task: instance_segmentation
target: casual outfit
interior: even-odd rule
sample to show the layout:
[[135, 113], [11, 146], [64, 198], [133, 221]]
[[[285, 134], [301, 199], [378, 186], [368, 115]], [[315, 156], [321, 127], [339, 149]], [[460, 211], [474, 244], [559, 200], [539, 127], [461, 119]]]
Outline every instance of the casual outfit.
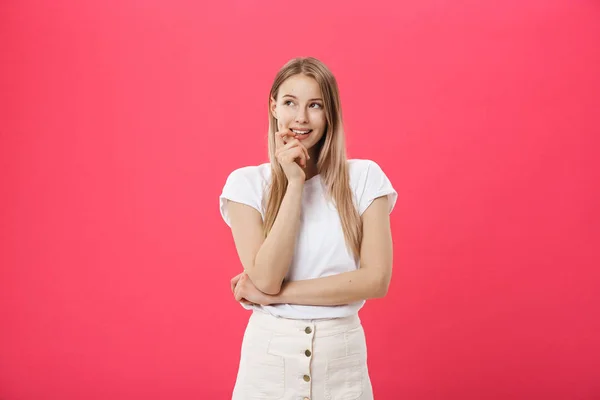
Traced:
[[[257, 399], [308, 400], [364, 400], [373, 398], [367, 366], [367, 356], [364, 332], [357, 313], [366, 301], [337, 306], [312, 306], [289, 304], [278, 304], [265, 306], [241, 304], [245, 308], [253, 311], [244, 335], [238, 374], [233, 394], [233, 400]], [[339, 215], [335, 206], [327, 197], [320, 174], [304, 182], [299, 229], [293, 259], [285, 281], [313, 279], [355, 270], [360, 267], [360, 261], [355, 262], [352, 251], [347, 247]], [[245, 204], [258, 210], [264, 219], [263, 199], [271, 177], [271, 165], [265, 164], [240, 168], [232, 172], [227, 179], [220, 198], [220, 211], [225, 222], [230, 226], [226, 205], [227, 200]], [[348, 159], [350, 183], [357, 209], [361, 216], [375, 198], [387, 195], [390, 213], [397, 201], [397, 193], [378, 164], [370, 160]]]

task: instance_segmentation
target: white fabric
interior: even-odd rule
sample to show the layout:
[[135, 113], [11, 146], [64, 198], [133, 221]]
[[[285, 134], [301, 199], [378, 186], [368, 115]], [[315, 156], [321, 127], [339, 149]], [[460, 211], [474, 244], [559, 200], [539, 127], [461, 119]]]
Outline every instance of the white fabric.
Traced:
[[[355, 262], [351, 251], [346, 244], [339, 216], [334, 205], [326, 199], [321, 177], [319, 174], [305, 182], [303, 191], [299, 233], [297, 239], [294, 256], [286, 280], [291, 281], [318, 278], [354, 270], [359, 268], [359, 262]], [[270, 163], [240, 168], [232, 172], [227, 179], [220, 198], [220, 211], [225, 222], [230, 226], [226, 205], [227, 199], [248, 205], [258, 210], [264, 219], [263, 199], [271, 174]], [[390, 214], [397, 200], [397, 194], [387, 177], [378, 164], [371, 160], [353, 159], [348, 160], [350, 183], [359, 214], [362, 215], [375, 198], [388, 196]], [[364, 301], [340, 306], [312, 306], [285, 304], [263, 306], [242, 304], [243, 308], [260, 310], [275, 316], [296, 319], [313, 319], [346, 317], [355, 314], [364, 305]]]
[[251, 315], [243, 337], [239, 367], [231, 400], [275, 400], [300, 400], [304, 399], [319, 400], [347, 399], [358, 400], [373, 400], [373, 392], [367, 362], [367, 351], [365, 334], [358, 315], [328, 320], [303, 320], [279, 318], [256, 311]]

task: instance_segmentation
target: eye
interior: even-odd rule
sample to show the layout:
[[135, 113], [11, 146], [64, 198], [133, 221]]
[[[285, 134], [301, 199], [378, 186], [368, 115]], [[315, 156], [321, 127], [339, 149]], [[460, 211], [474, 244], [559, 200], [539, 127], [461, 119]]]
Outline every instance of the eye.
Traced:
[[294, 103], [290, 100], [286, 100], [288, 101], [284, 101], [284, 105], [288, 105], [288, 103]]
[[312, 103], [311, 106], [315, 106], [313, 105], [319, 106], [316, 108], [323, 108], [321, 104], [319, 103]]

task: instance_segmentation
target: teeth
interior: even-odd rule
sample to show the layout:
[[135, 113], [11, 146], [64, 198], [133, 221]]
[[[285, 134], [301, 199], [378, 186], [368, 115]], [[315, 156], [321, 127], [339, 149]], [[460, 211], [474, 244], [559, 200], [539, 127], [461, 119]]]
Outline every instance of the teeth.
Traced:
[[306, 134], [310, 132], [311, 130], [302, 131], [296, 130], [294, 130], [292, 129], [293, 132], [297, 134]]

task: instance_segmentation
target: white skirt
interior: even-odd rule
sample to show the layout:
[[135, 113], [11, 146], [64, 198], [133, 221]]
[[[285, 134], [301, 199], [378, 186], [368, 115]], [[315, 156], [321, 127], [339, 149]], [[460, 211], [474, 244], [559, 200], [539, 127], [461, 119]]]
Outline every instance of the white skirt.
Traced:
[[358, 315], [342, 318], [323, 320], [298, 320], [275, 317], [260, 311], [254, 311], [249, 320], [242, 343], [240, 363], [232, 400], [245, 400], [249, 399], [276, 400], [373, 400], [373, 395], [367, 365], [367, 355], [364, 331]]

